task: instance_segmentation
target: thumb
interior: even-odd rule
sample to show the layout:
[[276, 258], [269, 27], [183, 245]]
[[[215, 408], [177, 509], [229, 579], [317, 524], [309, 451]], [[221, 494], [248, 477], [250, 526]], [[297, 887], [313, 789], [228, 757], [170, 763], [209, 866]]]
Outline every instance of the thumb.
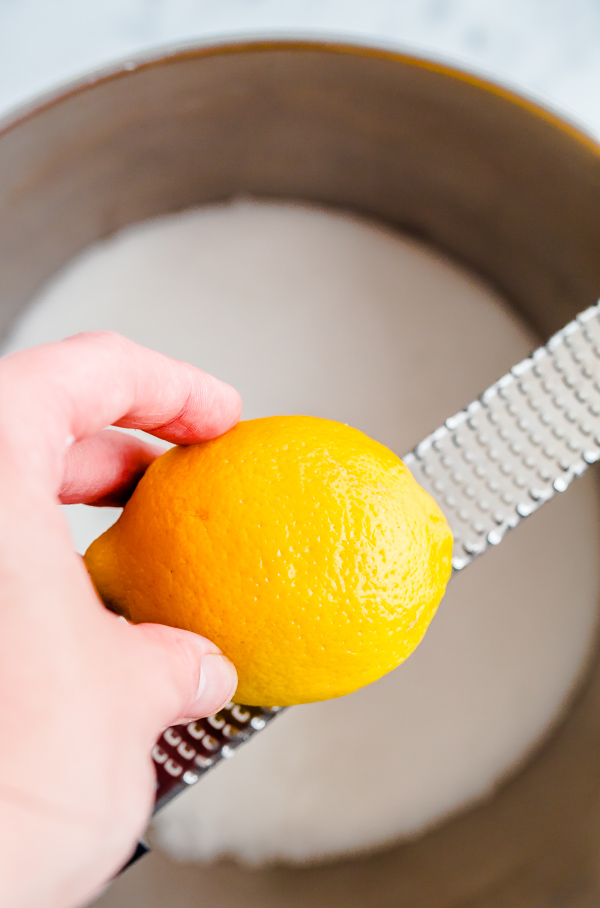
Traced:
[[136, 699], [142, 710], [141, 718], [146, 720], [149, 734], [153, 740], [168, 726], [184, 719], [201, 718], [217, 712], [231, 700], [237, 686], [237, 674], [233, 665], [213, 643], [197, 634], [159, 624], [142, 624], [123, 627], [130, 634], [135, 656], [136, 674], [135, 685], [139, 693]]

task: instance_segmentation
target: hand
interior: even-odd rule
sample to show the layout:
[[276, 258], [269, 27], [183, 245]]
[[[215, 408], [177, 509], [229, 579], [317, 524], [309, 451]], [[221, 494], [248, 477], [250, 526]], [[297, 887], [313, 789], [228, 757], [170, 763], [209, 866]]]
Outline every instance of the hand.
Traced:
[[141, 428], [166, 441], [187, 444], [219, 435], [237, 422], [242, 408], [237, 391], [197, 369], [136, 345], [118, 335], [100, 331], [12, 355], [0, 361], [0, 779], [0, 905], [15, 908], [72, 908], [93, 897], [129, 857], [146, 823], [153, 804], [154, 774], [149, 752], [163, 728], [187, 717], [203, 717], [216, 711], [232, 697], [236, 684], [235, 669], [213, 644], [197, 635], [158, 625], [129, 625], [105, 609], [98, 599], [80, 557], [74, 551], [60, 503], [122, 504], [159, 450], [127, 434], [103, 430], [110, 425]]

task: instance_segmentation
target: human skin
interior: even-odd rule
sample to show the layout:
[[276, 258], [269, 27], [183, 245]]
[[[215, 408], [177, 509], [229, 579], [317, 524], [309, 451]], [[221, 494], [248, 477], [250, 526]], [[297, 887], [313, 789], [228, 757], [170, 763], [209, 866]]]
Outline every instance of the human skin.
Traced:
[[216, 647], [201, 636], [159, 625], [130, 625], [104, 609], [74, 548], [60, 503], [123, 505], [148, 464], [164, 449], [105, 428], [111, 426], [140, 428], [168, 442], [187, 444], [217, 436], [238, 422], [242, 402], [234, 389], [188, 364], [177, 362], [109, 332], [93, 332], [0, 359], [0, 728], [0, 905], [15, 908], [75, 908], [95, 896], [131, 854], [152, 810], [154, 787], [151, 747], [166, 725], [214, 713], [232, 697], [236, 684], [235, 669]]

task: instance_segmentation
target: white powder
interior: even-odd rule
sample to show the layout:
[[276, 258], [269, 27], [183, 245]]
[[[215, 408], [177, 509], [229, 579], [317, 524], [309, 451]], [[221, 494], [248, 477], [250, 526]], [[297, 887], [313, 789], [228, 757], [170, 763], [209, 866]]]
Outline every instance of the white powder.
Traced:
[[[53, 281], [22, 320], [10, 342], [11, 350], [93, 328], [114, 328], [144, 344], [199, 365], [237, 386], [244, 397], [246, 418], [283, 413], [307, 413], [353, 424], [401, 454], [530, 351], [537, 340], [489, 288], [423, 245], [349, 216], [288, 204], [246, 202], [203, 209], [136, 226], [85, 252]], [[423, 644], [405, 665], [375, 684], [341, 700], [294, 708], [162, 813], [155, 826], [160, 843], [175, 856], [202, 860], [229, 853], [247, 861], [315, 859], [371, 846], [401, 835], [411, 835], [485, 794], [530, 751], [555, 721], [581, 672], [592, 643], [597, 615], [599, 529], [597, 490], [589, 475], [530, 519], [501, 545], [454, 580]], [[117, 515], [80, 506], [70, 509], [74, 539], [81, 551]]]

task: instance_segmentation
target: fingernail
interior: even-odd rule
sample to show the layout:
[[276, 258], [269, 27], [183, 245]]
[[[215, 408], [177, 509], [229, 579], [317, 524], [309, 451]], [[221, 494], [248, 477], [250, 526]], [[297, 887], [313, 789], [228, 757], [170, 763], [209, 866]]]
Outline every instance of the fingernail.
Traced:
[[204, 716], [215, 713], [231, 700], [237, 686], [237, 673], [232, 663], [223, 654], [207, 654], [202, 657], [200, 679], [195, 701], [190, 708], [193, 715]]
[[240, 394], [234, 387], [223, 381], [219, 380], [221, 395], [227, 409], [231, 410], [236, 414], [238, 418], [241, 413], [242, 407], [242, 402]]

